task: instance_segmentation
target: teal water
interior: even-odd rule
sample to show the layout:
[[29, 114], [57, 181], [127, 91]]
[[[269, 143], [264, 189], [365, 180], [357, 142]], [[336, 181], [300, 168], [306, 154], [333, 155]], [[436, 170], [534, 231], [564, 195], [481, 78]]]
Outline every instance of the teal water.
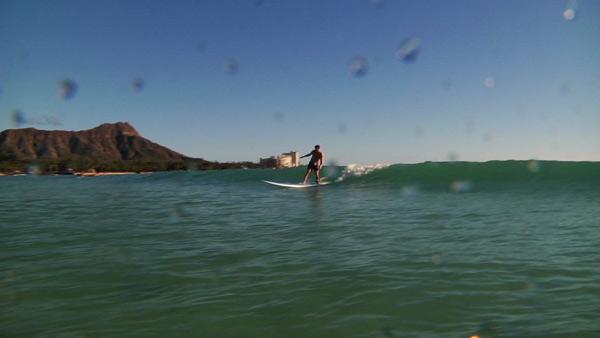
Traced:
[[294, 190], [271, 187], [260, 179], [298, 182], [303, 170], [238, 170], [160, 173], [115, 177], [0, 177], [0, 337], [150, 336], [167, 337], [466, 337], [600, 337], [600, 163], [536, 162], [509, 162], [396, 165], [370, 172], [331, 170], [342, 181], [316, 189]]

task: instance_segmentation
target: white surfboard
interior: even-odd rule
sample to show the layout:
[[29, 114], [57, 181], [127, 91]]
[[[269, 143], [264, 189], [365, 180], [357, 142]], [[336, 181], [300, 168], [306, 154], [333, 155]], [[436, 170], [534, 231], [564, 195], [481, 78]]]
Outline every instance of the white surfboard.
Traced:
[[317, 187], [330, 184], [330, 182], [322, 182], [318, 184], [314, 183], [310, 184], [298, 184], [282, 183], [263, 180], [263, 182], [273, 185], [281, 187], [290, 188], [304, 188]]

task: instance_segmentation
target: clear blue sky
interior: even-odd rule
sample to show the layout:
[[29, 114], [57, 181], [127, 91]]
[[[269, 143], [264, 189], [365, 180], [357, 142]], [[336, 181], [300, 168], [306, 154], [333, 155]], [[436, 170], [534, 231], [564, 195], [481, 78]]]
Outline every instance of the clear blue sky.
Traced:
[[[36, 129], [88, 129], [105, 122], [130, 121], [143, 136], [185, 154], [218, 161], [252, 160], [290, 150], [308, 151], [319, 142], [329, 159], [341, 163], [389, 163], [446, 160], [451, 156], [463, 160], [521, 159], [600, 160], [600, 1], [503, 0], [491, 1], [383, 1], [379, 4], [369, 0], [158, 1], [144, 0], [52, 1], [0, 0], [0, 130], [15, 127], [11, 117], [16, 109], [26, 113]], [[419, 57], [412, 63], [403, 62], [395, 55], [400, 43], [411, 36], [420, 39]], [[350, 61], [360, 55], [368, 61], [368, 72], [362, 77], [351, 76]], [[59, 84], [69, 78], [78, 85], [74, 97], [66, 101], [59, 96]], [[227, 72], [224, 64], [233, 59], [238, 63], [238, 72]], [[137, 78], [144, 79], [144, 89], [136, 92], [131, 84]], [[44, 125], [45, 118], [58, 118], [63, 125]], [[567, 21], [563, 12], [572, 7], [576, 18]]]

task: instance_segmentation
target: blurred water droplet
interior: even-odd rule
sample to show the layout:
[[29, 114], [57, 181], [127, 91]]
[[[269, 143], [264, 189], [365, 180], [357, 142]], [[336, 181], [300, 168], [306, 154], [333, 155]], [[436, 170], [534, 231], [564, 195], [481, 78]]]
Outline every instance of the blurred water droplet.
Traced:
[[475, 337], [481, 338], [492, 337], [497, 334], [497, 328], [495, 324], [490, 322], [485, 322], [481, 324]]
[[325, 166], [325, 170], [324, 173], [327, 178], [333, 179], [337, 177], [339, 173], [339, 166], [337, 162], [338, 161], [332, 160]]
[[457, 153], [453, 152], [450, 152], [448, 155], [448, 159], [450, 162], [454, 162], [458, 160], [459, 157]]
[[137, 78], [133, 80], [132, 85], [133, 89], [137, 92], [141, 92], [145, 87], [145, 82], [144, 80], [140, 78]]
[[462, 180], [457, 180], [452, 182], [450, 187], [453, 192], [460, 193], [468, 192], [472, 189], [473, 185], [470, 181]]
[[27, 118], [25, 113], [19, 110], [14, 110], [12, 114], [12, 121], [13, 123], [16, 127], [20, 127], [27, 123]]
[[278, 111], [274, 114], [273, 118], [275, 122], [280, 123], [284, 121], [285, 119], [285, 114], [283, 112], [279, 111]]
[[418, 192], [418, 187], [413, 185], [402, 186], [401, 192], [402, 196], [406, 198], [413, 198], [417, 196]]
[[397, 50], [396, 54], [398, 58], [402, 61], [406, 63], [412, 63], [416, 61], [420, 52], [420, 39], [416, 37], [410, 37], [402, 42]]
[[204, 53], [206, 51], [207, 47], [206, 42], [204, 41], [199, 41], [196, 45], [196, 50], [201, 53]]
[[482, 140], [487, 143], [487, 142], [491, 142], [493, 139], [493, 135], [489, 132], [487, 132], [482, 135]]
[[476, 123], [475, 120], [476, 119], [472, 116], [466, 116], [465, 119], [465, 130], [467, 133], [471, 133], [474, 131]]
[[567, 84], [563, 84], [559, 86], [559, 91], [561, 95], [566, 96], [569, 94], [570, 94], [571, 90], [570, 86]]
[[18, 55], [19, 60], [23, 62], [27, 62], [28, 61], [30, 56], [30, 52], [26, 49], [22, 48], [23, 49], [19, 50]]
[[383, 327], [385, 328], [382, 328], [382, 337], [380, 338], [395, 338], [395, 335], [392, 328], [387, 327]]
[[527, 163], [527, 167], [529, 171], [533, 173], [537, 173], [539, 172], [541, 167], [539, 162], [535, 160], [531, 160]]
[[575, 19], [576, 13], [574, 9], [570, 8], [567, 8], [563, 13], [563, 18], [567, 21], [571, 21]]
[[423, 136], [424, 132], [424, 129], [420, 126], [416, 126], [414, 132], [416, 137], [420, 137]]
[[40, 167], [38, 165], [32, 164], [34, 165], [29, 165], [27, 168], [27, 173], [30, 175], [40, 175], [41, 173]]
[[448, 90], [452, 87], [453, 83], [451, 79], [444, 79], [441, 84], [441, 87], [446, 90]]
[[30, 118], [27, 121], [28, 124], [33, 125], [46, 125], [57, 126], [62, 125], [61, 121], [57, 118], [53, 116], [44, 116], [40, 117], [36, 117]]
[[496, 86], [496, 80], [494, 79], [495, 78], [490, 76], [486, 78], [485, 78], [483, 83], [486, 88], [491, 89], [495, 88]]
[[530, 290], [534, 288], [534, 284], [531, 282], [527, 282], [523, 283], [522, 289], [525, 290]]
[[51, 116], [47, 116], [49, 117], [45, 117], [46, 121], [47, 124], [50, 125], [54, 126], [58, 126], [62, 125], [62, 123], [57, 117]]
[[337, 125], [337, 132], [341, 134], [346, 134], [347, 130], [347, 126], [346, 123], [342, 122]]
[[435, 254], [431, 256], [431, 261], [432, 263], [437, 265], [441, 263], [442, 261], [442, 255], [440, 254]]
[[178, 222], [187, 217], [187, 213], [184, 207], [180, 205], [176, 205], [173, 209], [172, 220], [174, 222]]
[[233, 75], [237, 73], [239, 70], [239, 63], [234, 59], [231, 59], [227, 60], [224, 66], [224, 68], [227, 74]]
[[369, 66], [368, 61], [365, 57], [361, 56], [355, 56], [350, 62], [349, 68], [350, 70], [351, 75], [355, 77], [361, 77], [365, 76], [368, 72], [368, 70]]
[[196, 162], [192, 161], [189, 161], [185, 163], [185, 166], [186, 170], [191, 171], [197, 170], [198, 168], [198, 164]]
[[382, 0], [370, 0], [370, 4], [374, 7], [378, 9], [382, 8], [384, 5], [384, 1]]
[[59, 94], [61, 98], [65, 100], [69, 100], [72, 99], [75, 95], [77, 91], [78, 86], [75, 82], [69, 79], [66, 79], [61, 81], [59, 86], [60, 88]]

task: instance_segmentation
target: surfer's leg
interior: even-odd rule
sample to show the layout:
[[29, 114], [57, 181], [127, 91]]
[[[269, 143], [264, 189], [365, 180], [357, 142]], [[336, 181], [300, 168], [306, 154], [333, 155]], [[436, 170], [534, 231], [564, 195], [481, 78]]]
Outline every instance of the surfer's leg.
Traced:
[[307, 184], [308, 179], [311, 172], [310, 166], [308, 169], [307, 167], [307, 171], [304, 177], [304, 182], [302, 183]]
[[320, 180], [320, 173], [321, 169], [317, 169], [316, 172], [316, 183], [319, 184]]

